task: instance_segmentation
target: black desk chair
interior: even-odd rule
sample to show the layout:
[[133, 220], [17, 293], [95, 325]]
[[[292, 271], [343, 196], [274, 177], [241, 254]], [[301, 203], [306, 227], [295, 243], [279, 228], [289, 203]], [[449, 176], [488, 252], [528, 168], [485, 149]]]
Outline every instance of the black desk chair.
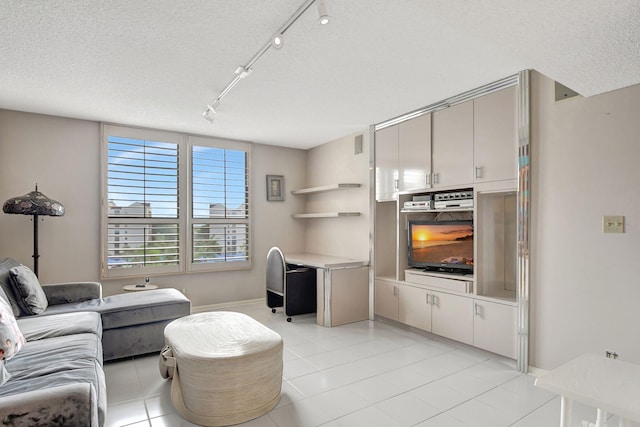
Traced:
[[272, 313], [276, 313], [276, 308], [283, 307], [287, 322], [291, 322], [291, 316], [316, 312], [317, 295], [316, 290], [316, 270], [313, 268], [301, 267], [286, 263], [284, 255], [278, 247], [272, 247], [267, 254], [266, 279], [266, 295], [268, 307], [272, 309]]

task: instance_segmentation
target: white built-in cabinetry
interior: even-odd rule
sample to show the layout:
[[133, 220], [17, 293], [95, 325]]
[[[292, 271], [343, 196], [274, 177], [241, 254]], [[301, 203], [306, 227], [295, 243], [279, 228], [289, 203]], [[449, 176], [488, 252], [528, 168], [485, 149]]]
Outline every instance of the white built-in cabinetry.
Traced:
[[516, 115], [517, 95], [516, 86], [512, 86], [474, 99], [473, 142], [474, 178], [475, 183], [513, 179], [517, 176], [517, 144], [513, 141], [517, 141], [517, 119]]
[[473, 138], [474, 134], [473, 119], [473, 100], [465, 102], [433, 113], [433, 135], [432, 148], [433, 170], [433, 186], [437, 188], [447, 187], [464, 186], [473, 182]]
[[[517, 86], [511, 86], [377, 130], [375, 136], [376, 199], [374, 221], [374, 311], [375, 315], [512, 358], [516, 358], [517, 277], [516, 268], [517, 252], [516, 213], [517, 161], [516, 106]], [[474, 221], [474, 274], [465, 276], [411, 269], [408, 264], [407, 221], [412, 218], [433, 220], [461, 219]], [[403, 209], [404, 203], [414, 197], [464, 189], [473, 191], [474, 207], [466, 209]], [[427, 131], [430, 137], [417, 138]], [[403, 146], [412, 151], [403, 153]]]
[[399, 284], [392, 280], [376, 279], [374, 288], [375, 296], [374, 312], [376, 314], [395, 321], [399, 320], [398, 316], [399, 314]]
[[[431, 114], [425, 114], [420, 116], [380, 130], [376, 134], [375, 142], [376, 162], [376, 200], [396, 200], [398, 192], [416, 191], [430, 187], [431, 173]], [[421, 154], [416, 156], [416, 152]]]

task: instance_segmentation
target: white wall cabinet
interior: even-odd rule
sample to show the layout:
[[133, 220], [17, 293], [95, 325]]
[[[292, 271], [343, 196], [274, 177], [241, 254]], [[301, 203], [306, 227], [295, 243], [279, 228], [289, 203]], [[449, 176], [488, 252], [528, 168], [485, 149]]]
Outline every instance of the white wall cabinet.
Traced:
[[474, 99], [473, 127], [474, 182], [482, 182], [517, 179], [517, 92], [516, 86], [512, 86]]
[[426, 114], [406, 121], [399, 124], [399, 149], [398, 159], [399, 179], [398, 186], [400, 191], [414, 191], [429, 188], [431, 184], [431, 114]]
[[515, 305], [501, 304], [484, 300], [474, 300], [474, 306], [473, 329], [474, 333], [473, 340], [473, 345], [486, 350], [503, 355], [510, 358], [516, 358], [516, 338], [517, 310]]
[[397, 198], [398, 186], [398, 150], [399, 138], [398, 125], [394, 125], [380, 130], [375, 133], [375, 165], [376, 201], [383, 201], [394, 200]]
[[376, 161], [376, 201], [396, 200], [398, 192], [422, 190], [430, 187], [431, 173], [431, 114], [426, 114], [404, 122], [377, 131], [375, 137]]
[[376, 279], [374, 287], [374, 314], [393, 320], [398, 320], [398, 298], [399, 293], [398, 284], [389, 280]]
[[474, 140], [473, 111], [473, 99], [433, 113], [432, 146], [433, 172], [432, 184], [434, 188], [445, 187], [467, 186], [473, 183], [473, 144]]

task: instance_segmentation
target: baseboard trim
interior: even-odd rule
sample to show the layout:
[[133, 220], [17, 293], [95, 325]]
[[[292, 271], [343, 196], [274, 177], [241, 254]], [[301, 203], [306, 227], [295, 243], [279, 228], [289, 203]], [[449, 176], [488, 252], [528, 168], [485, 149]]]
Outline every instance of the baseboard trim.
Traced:
[[256, 304], [260, 303], [262, 304], [266, 304], [266, 298], [261, 298], [259, 299], [246, 300], [240, 301], [236, 301], [217, 304], [204, 305], [198, 306], [194, 306], [190, 309], [192, 314], [204, 312], [214, 311], [222, 309], [230, 308], [242, 305], [251, 304]]
[[536, 377], [538, 377], [545, 374], [549, 372], [548, 370], [543, 369], [535, 367], [530, 365], [528, 368], [528, 373]]

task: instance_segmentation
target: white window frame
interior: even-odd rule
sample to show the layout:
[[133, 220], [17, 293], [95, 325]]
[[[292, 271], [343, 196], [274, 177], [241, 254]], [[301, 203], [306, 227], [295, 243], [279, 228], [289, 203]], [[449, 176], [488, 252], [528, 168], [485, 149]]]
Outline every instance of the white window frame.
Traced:
[[[188, 135], [189, 189], [187, 243], [188, 256], [187, 271], [192, 272], [237, 270], [250, 268], [252, 264], [253, 229], [252, 218], [252, 196], [251, 185], [252, 181], [251, 172], [251, 160], [252, 144], [247, 142], [234, 141], [200, 136]], [[246, 163], [248, 194], [248, 210], [246, 219], [234, 219], [233, 218], [221, 219], [217, 218], [213, 219], [193, 218], [193, 212], [191, 176], [192, 164], [192, 148], [196, 146], [215, 148], [243, 151], [247, 152]], [[225, 262], [209, 264], [192, 263], [193, 237], [192, 230], [194, 224], [199, 224], [201, 223], [240, 224], [246, 224], [248, 228], [248, 259], [245, 261]]]
[[[252, 143], [248, 142], [189, 135], [172, 132], [107, 124], [102, 124], [101, 187], [101, 278], [106, 279], [151, 276], [167, 274], [179, 274], [246, 269], [251, 268], [253, 251], [252, 190], [251, 161]], [[194, 223], [215, 222], [237, 223], [238, 219], [231, 219], [211, 221], [200, 218], [193, 219], [191, 189], [192, 149], [193, 145], [209, 147], [245, 151], [247, 155], [248, 217], [242, 221], [248, 225], [248, 258], [246, 261], [192, 264], [192, 229]], [[116, 136], [144, 140], [152, 140], [178, 144], [179, 167], [178, 177], [179, 181], [178, 192], [178, 219], [166, 218], [108, 218], [108, 188], [107, 184], [108, 170], [108, 136]], [[115, 223], [131, 223], [154, 224], [177, 223], [179, 232], [179, 263], [173, 266], [122, 268], [108, 268], [107, 258], [108, 254], [108, 225]]]

